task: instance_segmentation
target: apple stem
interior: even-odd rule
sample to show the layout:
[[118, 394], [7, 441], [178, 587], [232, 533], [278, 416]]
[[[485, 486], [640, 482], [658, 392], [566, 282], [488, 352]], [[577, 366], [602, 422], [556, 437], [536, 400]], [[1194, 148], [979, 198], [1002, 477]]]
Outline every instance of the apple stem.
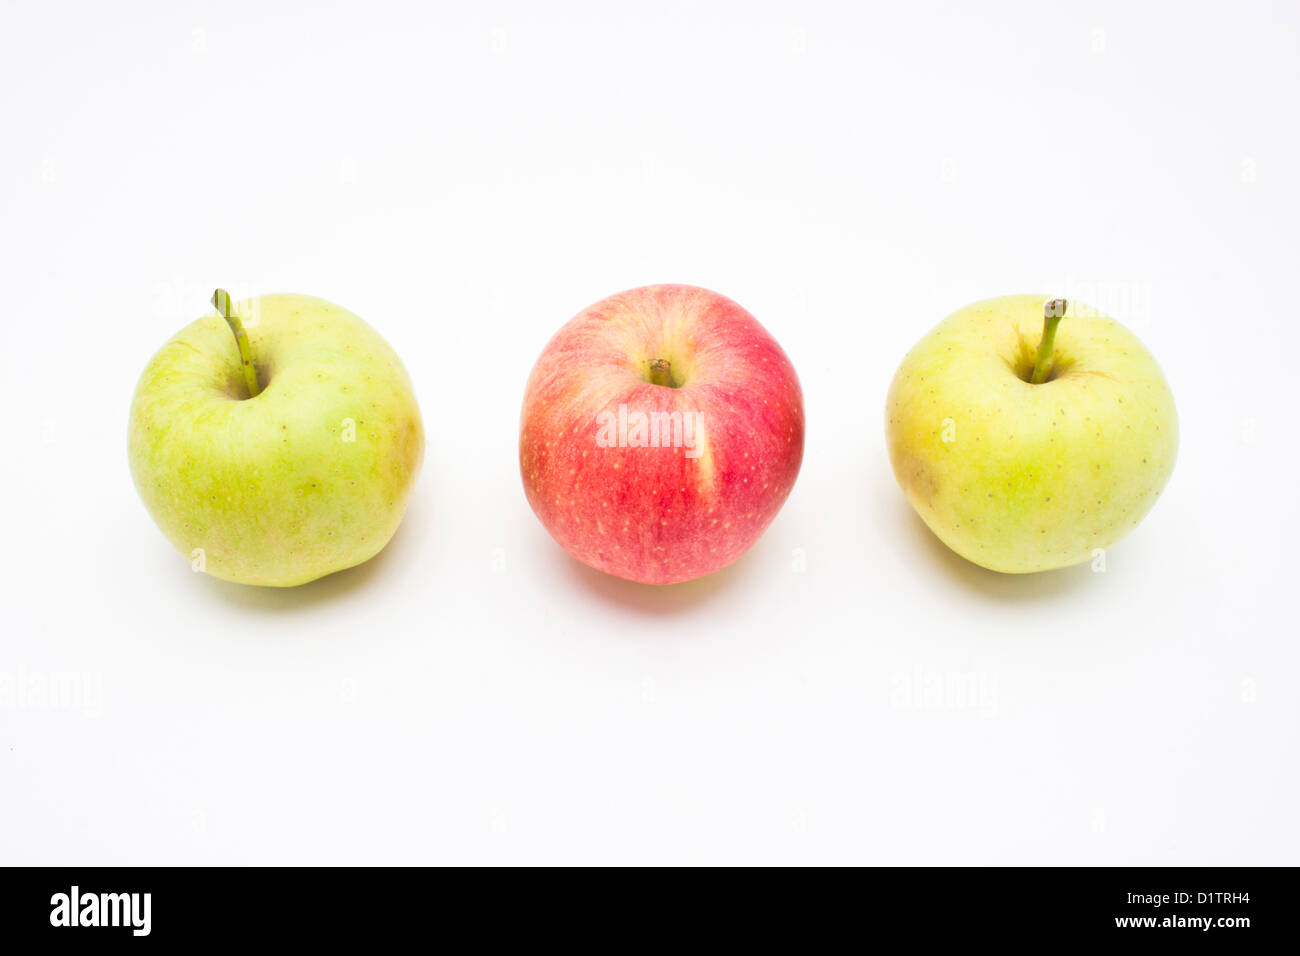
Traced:
[[650, 383], [667, 387], [672, 387], [671, 366], [669, 361], [664, 359], [655, 359], [650, 362]]
[[1030, 380], [1031, 384], [1041, 384], [1045, 381], [1050, 370], [1055, 336], [1057, 328], [1067, 309], [1067, 299], [1052, 299], [1044, 305], [1044, 329], [1037, 353], [1036, 360]]
[[250, 344], [245, 328], [235, 310], [229, 295], [225, 290], [219, 288], [213, 292], [212, 303], [231, 328], [236, 340], [244, 376], [250, 398], [256, 397], [261, 391], [258, 381], [256, 369], [253, 363]]

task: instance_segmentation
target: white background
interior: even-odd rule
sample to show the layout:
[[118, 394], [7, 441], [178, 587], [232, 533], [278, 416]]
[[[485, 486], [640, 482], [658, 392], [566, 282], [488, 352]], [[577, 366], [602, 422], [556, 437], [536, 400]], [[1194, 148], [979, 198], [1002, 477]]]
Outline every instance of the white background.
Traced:
[[[650, 3], [616, 16], [607, 4], [64, 4], [5, 1], [0, 16], [0, 251], [3, 397], [0, 694], [0, 861], [8, 863], [441, 862], [1299, 863], [1295, 612], [1297, 263], [1300, 259], [1300, 9], [1293, 4], [967, 4]], [[241, 587], [196, 574], [157, 532], [133, 490], [124, 447], [134, 381], [155, 349], [206, 309], [216, 284], [238, 295], [297, 290], [345, 304], [380, 329], [411, 369], [427, 424], [429, 452], [407, 519], [384, 554], [363, 567], [288, 592]], [[704, 284], [740, 301], [781, 341], [803, 380], [809, 425], [803, 473], [779, 519], [743, 561], [710, 578], [662, 591], [607, 578], [568, 559], [529, 512], [516, 468], [519, 402], [536, 354], [563, 321], [605, 294], [655, 281]], [[883, 396], [900, 357], [931, 326], [967, 301], [1023, 291], [1090, 300], [1133, 328], [1161, 362], [1178, 401], [1183, 443], [1171, 484], [1142, 527], [1109, 553], [1106, 567], [1009, 578], [964, 563], [928, 534], [895, 485], [883, 446]], [[52, 702], [39, 689], [73, 675], [84, 691]]]

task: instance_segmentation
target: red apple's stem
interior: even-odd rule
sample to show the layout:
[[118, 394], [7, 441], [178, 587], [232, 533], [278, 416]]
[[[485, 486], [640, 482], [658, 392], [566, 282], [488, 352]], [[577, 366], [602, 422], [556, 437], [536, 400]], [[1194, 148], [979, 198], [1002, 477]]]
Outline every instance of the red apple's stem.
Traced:
[[1031, 384], [1042, 384], [1046, 379], [1050, 371], [1055, 336], [1057, 328], [1067, 309], [1067, 301], [1063, 299], [1052, 299], [1044, 305], [1044, 331], [1039, 346], [1034, 367], [1030, 380]]
[[250, 398], [256, 397], [261, 391], [258, 381], [257, 372], [252, 360], [251, 348], [247, 334], [228, 293], [222, 289], [216, 289], [212, 297], [212, 303], [231, 328], [236, 340], [244, 376]]
[[655, 359], [650, 362], [650, 382], [657, 385], [668, 387], [673, 387], [670, 361], [663, 359]]

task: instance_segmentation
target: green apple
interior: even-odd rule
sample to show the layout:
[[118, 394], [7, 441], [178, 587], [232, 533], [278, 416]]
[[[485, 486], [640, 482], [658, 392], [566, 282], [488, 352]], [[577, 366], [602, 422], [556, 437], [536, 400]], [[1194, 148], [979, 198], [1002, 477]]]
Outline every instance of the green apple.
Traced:
[[296, 586], [366, 561], [382, 550], [399, 525], [424, 456], [423, 424], [410, 380], [399, 358], [377, 332], [349, 311], [317, 298], [288, 294], [268, 295], [234, 304], [221, 289], [212, 297], [217, 310], [193, 322], [163, 346], [144, 370], [135, 393], [129, 423], [129, 458], [134, 481], [146, 507], [167, 538], [199, 569], [231, 582], [269, 586]]
[[1092, 559], [1131, 531], [1151, 508], [1173, 470], [1178, 444], [1178, 422], [1172, 394], [1155, 360], [1131, 331], [1089, 307], [1039, 295], [1019, 295], [981, 301], [961, 309], [934, 328], [904, 357], [887, 397], [887, 444], [895, 475], [906, 496], [926, 524], [949, 548], [978, 565], [1001, 572], [1020, 573], [1060, 568]]

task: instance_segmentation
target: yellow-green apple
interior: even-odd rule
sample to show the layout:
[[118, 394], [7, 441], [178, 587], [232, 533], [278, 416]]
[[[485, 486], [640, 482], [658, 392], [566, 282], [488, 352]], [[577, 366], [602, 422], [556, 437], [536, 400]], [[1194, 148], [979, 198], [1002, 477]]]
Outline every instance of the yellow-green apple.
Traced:
[[1089, 560], [1131, 531], [1151, 508], [1173, 469], [1178, 443], [1178, 424], [1173, 397], [1157, 363], [1134, 334], [1090, 307], [1037, 295], [1017, 295], [977, 302], [956, 312], [927, 334], [904, 358], [886, 398], [887, 444], [896, 479], [920, 517], [947, 546], [972, 562], [997, 571], [1019, 573], [1059, 568]]
[[792, 489], [802, 461], [804, 416], [801, 387], [792, 365], [776, 341], [744, 308], [717, 293], [691, 286], [657, 285], [626, 291], [590, 306], [561, 328], [545, 348], [531, 374], [523, 401], [519, 462], [528, 501], [546, 529], [573, 557], [603, 572], [643, 583], [670, 584], [697, 578], [724, 567], [744, 554], [772, 521]]
[[295, 586], [364, 562], [384, 548], [402, 518], [424, 454], [423, 426], [414, 392], [401, 360], [375, 330], [349, 311], [314, 297], [285, 294], [264, 296], [234, 304], [220, 289], [212, 300], [217, 309], [183, 329], [154, 355], [139, 380], [130, 414], [129, 455], [134, 482], [150, 514], [173, 545], [198, 569], [233, 582], [272, 586]]

